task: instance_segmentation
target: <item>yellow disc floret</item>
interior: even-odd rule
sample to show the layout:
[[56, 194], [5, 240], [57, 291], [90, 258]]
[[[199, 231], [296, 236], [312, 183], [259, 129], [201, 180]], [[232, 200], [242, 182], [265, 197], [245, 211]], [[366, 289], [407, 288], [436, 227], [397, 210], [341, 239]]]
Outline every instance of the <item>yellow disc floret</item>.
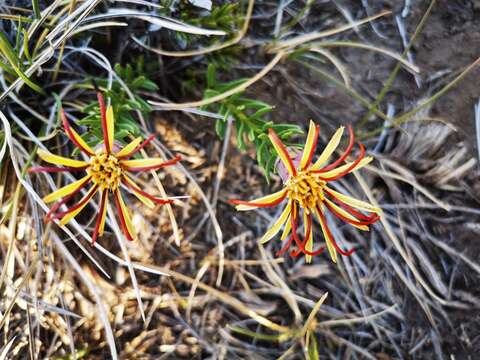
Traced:
[[97, 154], [91, 158], [90, 166], [87, 171], [92, 177], [92, 181], [96, 184], [102, 189], [116, 190], [120, 184], [122, 173], [122, 169], [120, 165], [120, 161], [116, 157], [111, 154], [109, 154], [102, 152]]
[[288, 191], [287, 196], [290, 199], [297, 201], [302, 208], [308, 213], [309, 209], [314, 209], [318, 203], [324, 201], [324, 188], [327, 183], [316, 176], [308, 170], [299, 172], [295, 176], [291, 176], [286, 183], [286, 187]]

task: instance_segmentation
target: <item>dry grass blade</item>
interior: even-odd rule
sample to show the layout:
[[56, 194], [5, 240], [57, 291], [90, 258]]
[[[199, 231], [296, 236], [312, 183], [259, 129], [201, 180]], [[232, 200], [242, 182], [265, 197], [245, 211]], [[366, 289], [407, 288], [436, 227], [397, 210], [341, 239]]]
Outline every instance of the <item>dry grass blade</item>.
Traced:
[[131, 38], [139, 45], [148, 50], [160, 55], [174, 57], [189, 57], [193, 56], [204, 55], [221, 50], [234, 45], [240, 42], [245, 35], [248, 29], [253, 10], [255, 0], [248, 0], [248, 4], [247, 9], [242, 27], [233, 38], [229, 40], [222, 43], [213, 45], [208, 47], [196, 50], [184, 51], [167, 51], [160, 48], [154, 48], [145, 44], [139, 39], [132, 35]]
[[391, 15], [391, 11], [383, 11], [375, 15], [368, 17], [364, 19], [356, 21], [350, 24], [341, 26], [335, 29], [319, 32], [315, 32], [298, 36], [289, 40], [281, 41], [272, 46], [270, 50], [272, 52], [277, 52], [282, 50], [286, 51], [291, 50], [295, 48], [300, 45], [322, 38], [334, 35], [354, 28], [358, 26], [372, 21], [387, 15]]
[[236, 87], [216, 96], [211, 97], [207, 99], [193, 102], [181, 103], [164, 103], [153, 101], [149, 101], [150, 104], [161, 109], [176, 110], [181, 110], [185, 108], [199, 107], [214, 103], [227, 98], [235, 94], [239, 93], [243, 91], [253, 84], [261, 79], [277, 65], [286, 54], [284, 51], [279, 51], [271, 61], [259, 72], [254, 76]]
[[14, 337], [1, 349], [0, 354], [0, 360], [4, 360], [8, 359], [7, 357], [10, 350], [12, 346], [16, 339], [16, 337]]
[[16, 289], [10, 302], [3, 314], [3, 316], [1, 320], [0, 321], [0, 328], [2, 328], [9, 317], [12, 309], [16, 302], [22, 288], [23, 288], [30, 277], [37, 264], [39, 259], [38, 257], [34, 258], [24, 275], [20, 283]]
[[146, 321], [144, 308], [137, 279], [125, 243], [125, 237], [119, 227], [115, 217], [111, 215], [114, 213], [112, 208], [110, 204], [108, 206], [108, 212], [110, 220], [110, 224], [113, 229], [121, 249], [126, 262], [131, 279], [141, 316], [144, 322]]

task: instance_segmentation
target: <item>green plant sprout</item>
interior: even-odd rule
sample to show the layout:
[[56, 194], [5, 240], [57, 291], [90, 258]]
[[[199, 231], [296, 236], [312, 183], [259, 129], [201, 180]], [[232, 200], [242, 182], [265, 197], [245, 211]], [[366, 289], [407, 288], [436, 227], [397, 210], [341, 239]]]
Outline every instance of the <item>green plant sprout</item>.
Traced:
[[[129, 64], [123, 67], [117, 63], [114, 68], [115, 72], [129, 88], [135, 99], [131, 99], [118, 81], [114, 81], [111, 89], [107, 90], [107, 79], [101, 79], [95, 80], [96, 84], [104, 90], [104, 94], [111, 100], [111, 105], [116, 116], [116, 128], [114, 138], [119, 141], [127, 142], [129, 136], [138, 137], [141, 133], [138, 122], [131, 114], [132, 111], [139, 111], [146, 115], [152, 111], [151, 107], [140, 95], [140, 91], [157, 91], [158, 87], [155, 83], [146, 77], [144, 67], [142, 59], [133, 67]], [[85, 126], [89, 129], [82, 137], [90, 145], [94, 145], [102, 141], [103, 138], [100, 109], [97, 101], [92, 101], [81, 110], [87, 115], [83, 118], [77, 121], [78, 125]]]
[[[273, 129], [284, 143], [291, 147], [298, 147], [298, 145], [288, 143], [292, 136], [303, 133], [302, 129], [297, 125], [293, 124], [277, 124], [264, 118], [273, 110], [273, 107], [264, 102], [243, 96], [243, 92], [239, 92], [219, 102], [207, 105], [205, 109], [216, 112], [224, 116], [216, 122], [216, 132], [219, 137], [223, 139], [224, 137], [229, 118], [231, 118], [235, 126], [237, 143], [239, 149], [243, 151], [247, 150], [247, 143], [253, 144], [256, 151], [256, 158], [259, 165], [263, 170], [268, 182], [270, 174], [273, 170], [277, 156], [276, 152], [269, 139], [268, 134], [269, 129]], [[239, 79], [234, 81], [222, 83], [217, 81], [216, 74], [216, 68], [213, 64], [209, 64], [207, 71], [207, 87], [204, 92], [205, 99], [218, 95], [234, 88], [248, 79]]]

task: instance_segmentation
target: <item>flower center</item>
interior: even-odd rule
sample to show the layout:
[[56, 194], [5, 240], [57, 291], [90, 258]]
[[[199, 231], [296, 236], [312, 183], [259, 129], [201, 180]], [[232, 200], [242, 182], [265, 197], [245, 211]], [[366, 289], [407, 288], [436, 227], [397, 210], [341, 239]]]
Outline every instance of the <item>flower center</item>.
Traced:
[[315, 208], [319, 202], [324, 201], [324, 189], [326, 182], [311, 174], [309, 170], [301, 171], [295, 176], [290, 177], [286, 184], [288, 190], [287, 197], [298, 202], [301, 207], [307, 210]]
[[119, 160], [113, 155], [102, 152], [92, 157], [90, 165], [87, 171], [92, 177], [92, 181], [102, 189], [116, 190], [118, 187], [121, 179], [122, 171]]

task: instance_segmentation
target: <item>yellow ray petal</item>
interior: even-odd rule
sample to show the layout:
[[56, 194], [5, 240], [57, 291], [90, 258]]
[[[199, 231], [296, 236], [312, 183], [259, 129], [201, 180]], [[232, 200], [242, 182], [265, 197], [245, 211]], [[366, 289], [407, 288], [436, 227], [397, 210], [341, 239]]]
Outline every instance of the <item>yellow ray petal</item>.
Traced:
[[320, 215], [316, 209], [315, 212], [319, 221], [324, 237], [327, 248], [331, 258], [334, 263], [337, 263], [337, 252], [332, 243], [332, 239], [331, 239], [327, 230], [326, 231], [327, 224], [324, 223], [323, 219]]
[[311, 169], [314, 170], [320, 169], [320, 168], [330, 157], [336, 149], [338, 146], [341, 138], [345, 129], [342, 125], [335, 133], [332, 137], [327, 145], [319, 157], [316, 161], [312, 166]]
[[84, 161], [76, 160], [52, 154], [48, 152], [41, 149], [40, 148], [37, 152], [38, 156], [43, 160], [49, 163], [57, 165], [61, 165], [69, 167], [78, 168], [88, 166], [88, 163]]
[[74, 139], [80, 146], [82, 148], [85, 150], [91, 155], [95, 154], [94, 150], [90, 147], [76, 131], [71, 127], [69, 127], [69, 130]]
[[[331, 201], [325, 198], [324, 201], [330, 205], [332, 207], [341, 215], [353, 221], [361, 221], [352, 215]], [[369, 231], [369, 227], [366, 225], [359, 225], [348, 223], [351, 225], [363, 231]]]
[[294, 166], [293, 162], [286, 148], [281, 141], [277, 134], [271, 129], [270, 128], [268, 137], [269, 136], [270, 140], [274, 147], [280, 159], [286, 168], [288, 172], [292, 176], [296, 174], [296, 170]]
[[108, 197], [108, 193], [107, 191], [105, 198], [105, 203], [101, 217], [99, 229], [99, 236], [102, 236], [104, 232], [105, 223], [106, 221], [106, 217], [109, 199]]
[[91, 175], [86, 175], [86, 176], [82, 178], [55, 191], [44, 197], [43, 200], [47, 203], [54, 201], [58, 199], [66, 196], [69, 195], [79, 188], [85, 181], [91, 177]]
[[144, 159], [126, 160], [121, 160], [121, 164], [127, 167], [134, 168], [154, 167], [157, 166], [161, 165], [166, 162], [164, 159], [160, 158], [148, 158]]
[[93, 186], [87, 193], [80, 201], [81, 202], [85, 201], [82, 205], [75, 210], [68, 213], [60, 220], [60, 225], [62, 226], [66, 225], [66, 224], [83, 210], [88, 203], [89, 201], [97, 191], [98, 190], [98, 186]]
[[[323, 173], [319, 173], [318, 175], [322, 178], [327, 179], [332, 178], [341, 173], [347, 170], [352, 164], [352, 162], [350, 162], [343, 165], [342, 165], [337, 168]], [[360, 160], [360, 162], [353, 168], [349, 171], [349, 173], [358, 170], [363, 167], [369, 164], [373, 159], [373, 157], [369, 156]]]
[[285, 223], [290, 214], [291, 208], [291, 202], [289, 202], [277, 220], [262, 237], [260, 240], [260, 243], [263, 244], [267, 242], [273, 238], [280, 230], [281, 228]]
[[286, 220], [285, 222], [285, 226], [281, 236], [281, 241], [284, 241], [289, 234], [291, 230], [291, 223], [290, 216], [292, 215], [289, 215]]
[[[141, 194], [133, 190], [129, 189], [138, 199], [148, 207], [150, 208], [154, 208], [155, 206], [154, 202]], [[139, 186], [131, 179], [128, 176], [124, 175], [124, 178], [126, 182], [136, 189], [139, 189]]]
[[133, 151], [137, 146], [141, 143], [142, 139], [141, 137], [137, 137], [132, 141], [115, 154], [116, 157], [121, 157], [126, 155]]
[[114, 118], [113, 107], [110, 105], [107, 109], [106, 115], [107, 129], [107, 136], [109, 147], [107, 148], [112, 149], [113, 149], [114, 139], [114, 125], [115, 121]]
[[[308, 239], [305, 245], [305, 249], [310, 252], [313, 252], [313, 223], [312, 225]], [[304, 236], [306, 236], [307, 226], [307, 215], [305, 211], [303, 212], [304, 232]], [[305, 254], [305, 262], [307, 263], [311, 263], [312, 259], [312, 255]]]
[[310, 120], [309, 129], [304, 149], [300, 163], [300, 169], [304, 169], [307, 165], [307, 164], [310, 159], [311, 161], [310, 156], [313, 150], [314, 151], [313, 147], [318, 137], [318, 132], [317, 127], [314, 122]]
[[285, 188], [277, 192], [257, 199], [239, 204], [236, 205], [236, 210], [241, 211], [245, 211], [255, 209], [259, 207], [265, 206], [265, 204], [269, 204], [274, 203], [279, 200], [286, 195], [287, 189]]
[[136, 238], [135, 237], [135, 230], [131, 221], [130, 215], [119, 190], [117, 190], [116, 193], [121, 209], [127, 230], [129, 233], [132, 239]]
[[338, 192], [326, 186], [325, 191], [330, 193], [341, 201], [350, 206], [363, 210], [370, 212], [375, 212], [373, 213], [381, 214], [382, 210], [380, 208], [376, 207], [371, 204], [351, 197]]

